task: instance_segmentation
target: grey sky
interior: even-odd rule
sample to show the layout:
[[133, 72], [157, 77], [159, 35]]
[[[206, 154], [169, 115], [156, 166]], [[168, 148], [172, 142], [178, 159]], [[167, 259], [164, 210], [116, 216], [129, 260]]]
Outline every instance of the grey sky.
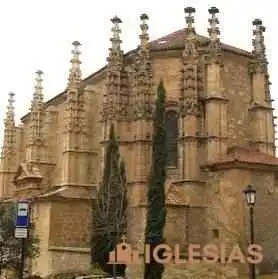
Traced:
[[[44, 73], [44, 93], [46, 101], [65, 89], [67, 80], [72, 40], [78, 40], [82, 43], [81, 52], [83, 77], [85, 77], [104, 65], [110, 45], [111, 27], [110, 18], [117, 14], [122, 20], [122, 46], [125, 52], [138, 46], [139, 39], [139, 15], [144, 12], [148, 14], [150, 18], [149, 23], [151, 40], [185, 27], [185, 23], [183, 7], [188, 6], [196, 7], [195, 22], [196, 30], [199, 34], [207, 35], [208, 21], [208, 8], [215, 5], [220, 11], [220, 21], [221, 41], [248, 50], [252, 50], [252, 19], [261, 18], [266, 28], [265, 39], [268, 59], [270, 63], [270, 78], [272, 82], [271, 90], [273, 99], [277, 98], [278, 83], [275, 79], [278, 73], [277, 54], [278, 45], [277, 34], [275, 37], [274, 22], [275, 8], [271, 5], [273, 0], [235, 0], [231, 1], [223, 0], [195, 0], [187, 1], [183, 0], [161, 1], [142, 0], [138, 1], [124, 0], [102, 0], [98, 1], [86, 0], [0, 0], [0, 29], [1, 39], [0, 48], [1, 62], [0, 71], [1, 75], [0, 90], [1, 94], [0, 103], [0, 139], [2, 144], [3, 124], [9, 91], [13, 91], [16, 95], [16, 120], [18, 124], [20, 117], [29, 111], [30, 103], [34, 88], [34, 72], [40, 68]], [[278, 108], [276, 101], [273, 105]]]

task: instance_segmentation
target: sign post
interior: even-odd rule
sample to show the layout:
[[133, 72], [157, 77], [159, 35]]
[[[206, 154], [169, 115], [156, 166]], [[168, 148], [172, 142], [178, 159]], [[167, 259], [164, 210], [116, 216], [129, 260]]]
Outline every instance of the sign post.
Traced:
[[27, 201], [21, 201], [17, 203], [17, 211], [15, 229], [15, 238], [18, 238], [22, 240], [21, 254], [20, 265], [19, 275], [19, 279], [23, 279], [24, 268], [25, 256], [25, 241], [28, 236], [29, 220], [29, 202]]

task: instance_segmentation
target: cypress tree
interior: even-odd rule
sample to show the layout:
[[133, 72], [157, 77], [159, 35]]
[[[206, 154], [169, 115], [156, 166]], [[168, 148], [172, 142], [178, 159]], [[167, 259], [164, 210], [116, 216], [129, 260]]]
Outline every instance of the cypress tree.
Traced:
[[[93, 222], [92, 245], [92, 263], [97, 264], [106, 272], [112, 275], [113, 273], [113, 265], [107, 264], [109, 260], [109, 254], [115, 247], [118, 242], [121, 235], [126, 233], [126, 209], [127, 205], [126, 188], [126, 180], [125, 167], [123, 161], [120, 162], [119, 146], [116, 139], [113, 125], [111, 125], [110, 129], [108, 145], [107, 144], [104, 166], [103, 178], [97, 195], [97, 199], [93, 202]], [[124, 265], [116, 265], [116, 274], [121, 276], [124, 275], [125, 267]]]
[[165, 199], [165, 192], [164, 187], [166, 176], [166, 160], [167, 156], [166, 147], [165, 113], [165, 89], [162, 81], [160, 81], [157, 92], [157, 98], [155, 111], [155, 115], [153, 123], [152, 162], [151, 172], [148, 183], [148, 192], [147, 194], [148, 202], [147, 221], [145, 235], [145, 243], [150, 245], [150, 253], [151, 251], [150, 263], [145, 263], [144, 279], [161, 279], [164, 269], [164, 265], [156, 262], [152, 256], [154, 247], [164, 242], [163, 230], [164, 230], [166, 216]]

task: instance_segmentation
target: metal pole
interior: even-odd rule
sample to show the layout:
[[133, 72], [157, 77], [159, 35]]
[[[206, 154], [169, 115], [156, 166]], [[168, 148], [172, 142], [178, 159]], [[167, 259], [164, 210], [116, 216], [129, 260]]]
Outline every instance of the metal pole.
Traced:
[[1, 240], [0, 245], [0, 277], [2, 277], [2, 272], [3, 258], [3, 244]]
[[116, 265], [117, 264], [113, 263], [113, 278], [116, 279]]
[[19, 269], [19, 279], [23, 279], [24, 271], [25, 255], [25, 238], [22, 238], [21, 241], [21, 255]]
[[189, 241], [189, 225], [190, 227], [189, 222], [189, 212], [190, 206], [188, 203], [186, 206], [186, 257], [188, 257]]
[[[115, 260], [117, 261], [116, 249], [117, 245], [117, 226], [118, 225], [114, 224], [114, 234], [115, 240], [114, 238], [115, 242], [115, 258], [116, 256]], [[113, 266], [113, 278], [116, 279], [116, 264], [114, 261]], [[113, 241], [113, 238], [112, 239]]]
[[[251, 245], [254, 244], [254, 211], [253, 206], [250, 206], [250, 243]], [[250, 279], [256, 279], [256, 273], [255, 264], [252, 264], [252, 262], [249, 266], [250, 272]]]

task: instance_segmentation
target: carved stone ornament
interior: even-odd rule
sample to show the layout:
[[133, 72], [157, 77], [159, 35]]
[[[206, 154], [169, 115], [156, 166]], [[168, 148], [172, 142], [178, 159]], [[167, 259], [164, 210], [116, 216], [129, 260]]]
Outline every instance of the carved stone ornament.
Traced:
[[180, 109], [180, 113], [182, 117], [184, 117], [188, 115], [193, 115], [197, 116], [200, 115], [200, 106], [196, 100], [192, 98], [189, 98], [184, 100], [183, 104], [181, 104]]
[[127, 119], [129, 112], [128, 105], [123, 104], [123, 105], [120, 106], [117, 113], [117, 119], [122, 120], [123, 120]]
[[153, 106], [149, 102], [139, 101], [135, 103], [135, 106], [134, 115], [136, 119], [145, 118], [151, 118], [153, 113]]
[[79, 134], [77, 133], [81, 133], [83, 129], [82, 130], [83, 126], [82, 121], [77, 121], [77, 119], [76, 119], [69, 121], [66, 126], [67, 132]]

